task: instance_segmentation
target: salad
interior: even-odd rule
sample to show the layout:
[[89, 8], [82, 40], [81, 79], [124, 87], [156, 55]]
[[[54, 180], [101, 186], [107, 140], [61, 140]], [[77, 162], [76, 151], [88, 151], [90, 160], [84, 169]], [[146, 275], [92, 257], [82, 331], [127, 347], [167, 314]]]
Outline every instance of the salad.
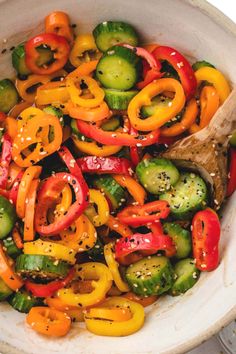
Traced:
[[[219, 246], [220, 234], [219, 205], [213, 209], [207, 182], [196, 172], [180, 169], [170, 160], [163, 157], [163, 152], [178, 140], [201, 130], [207, 126], [218, 109], [229, 96], [231, 89], [224, 75], [208, 61], [197, 61], [193, 65], [175, 48], [157, 44], [141, 45], [135, 28], [121, 21], [110, 21], [97, 24], [92, 33], [75, 35], [68, 14], [58, 11], [50, 14], [45, 18], [44, 32], [12, 48], [12, 64], [16, 71], [16, 79], [1, 79], [0, 84], [0, 127], [1, 141], [0, 170], [0, 301], [7, 301], [15, 310], [26, 314], [26, 322], [34, 330], [43, 335], [57, 337], [66, 335], [74, 322], [84, 322], [88, 331], [101, 336], [126, 336], [138, 331], [144, 324], [145, 316], [144, 308], [156, 302], [160, 296], [177, 296], [185, 293], [197, 283], [201, 272], [215, 270], [220, 263]], [[236, 188], [236, 134], [233, 133], [230, 142], [228, 186], [226, 196], [230, 196]]]

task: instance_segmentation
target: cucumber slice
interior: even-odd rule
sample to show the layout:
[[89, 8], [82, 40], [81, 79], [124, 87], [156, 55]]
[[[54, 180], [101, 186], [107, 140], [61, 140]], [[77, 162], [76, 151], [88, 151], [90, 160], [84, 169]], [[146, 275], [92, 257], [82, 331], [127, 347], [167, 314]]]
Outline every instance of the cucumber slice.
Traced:
[[134, 293], [142, 296], [159, 295], [167, 291], [172, 287], [173, 283], [173, 269], [170, 262], [168, 258], [161, 256], [150, 256], [144, 258], [128, 267], [125, 274], [127, 282]]
[[232, 134], [232, 137], [231, 137], [229, 142], [231, 146], [236, 147], [236, 132], [235, 130]]
[[107, 103], [110, 109], [119, 110], [127, 110], [129, 103], [132, 99], [138, 92], [137, 90], [124, 91], [120, 91], [112, 89], [104, 89], [105, 96], [105, 100]]
[[184, 293], [188, 290], [193, 287], [199, 278], [200, 272], [196, 267], [194, 263], [194, 259], [188, 258], [182, 260], [175, 264], [174, 271], [176, 278], [176, 279], [171, 289], [171, 295], [176, 296]]
[[16, 221], [16, 214], [15, 210], [13, 206], [5, 197], [1, 196], [0, 197], [0, 239], [4, 239], [11, 231]]
[[52, 50], [48, 47], [45, 48], [44, 46], [40, 46], [36, 48], [37, 52], [38, 50], [39, 56], [36, 61], [36, 63], [39, 67], [44, 65], [47, 64], [47, 65], [51, 63], [54, 59], [54, 54]]
[[188, 257], [192, 249], [192, 242], [191, 235], [189, 231], [184, 229], [179, 225], [175, 223], [166, 223], [163, 225], [164, 231], [164, 232], [168, 234], [173, 240], [176, 246], [176, 250], [177, 250], [175, 257], [179, 259], [185, 258]]
[[163, 194], [161, 194], [159, 198], [162, 200], [166, 200], [170, 205], [172, 215], [177, 219], [190, 219], [194, 212], [202, 209], [206, 205], [207, 201], [207, 188], [205, 183], [203, 179], [199, 176], [193, 173], [186, 172], [181, 174], [179, 180], [175, 186], [169, 191]]
[[16, 260], [16, 264], [15, 269], [18, 274], [23, 277], [27, 277], [45, 279], [49, 279], [64, 278], [68, 273], [70, 267], [68, 263], [64, 262], [65, 261], [56, 260], [50, 257], [41, 255], [31, 255], [23, 254], [18, 256]]
[[162, 107], [167, 107], [172, 101], [172, 99], [160, 95], [155, 97], [154, 97], [151, 102], [151, 105], [141, 107], [141, 113], [142, 117], [146, 118], [155, 114], [157, 114], [164, 108]]
[[134, 28], [130, 25], [126, 23], [118, 21], [108, 21], [99, 24], [93, 31], [93, 35], [95, 39], [96, 45], [99, 50], [103, 52], [107, 51], [111, 47], [120, 43], [124, 43], [129, 44], [133, 46], [137, 46], [138, 42], [138, 37], [136, 32]]
[[32, 307], [37, 306], [42, 303], [41, 302], [41, 301], [28, 293], [25, 291], [20, 290], [12, 295], [9, 299], [8, 301], [11, 306], [17, 311], [23, 313], [28, 313], [31, 309]]
[[14, 259], [22, 253], [22, 250], [17, 247], [11, 235], [3, 240], [3, 246], [5, 247], [6, 251], [6, 252], [10, 257]]
[[31, 72], [26, 65], [25, 60], [25, 54], [24, 43], [21, 43], [23, 44], [20, 44], [13, 50], [12, 55], [12, 64], [15, 69], [20, 76], [28, 76]]
[[176, 184], [180, 176], [178, 171], [174, 164], [169, 160], [162, 158], [154, 158], [150, 159], [145, 159], [138, 164], [136, 168], [136, 173], [140, 182], [149, 193], [156, 194], [160, 194], [166, 191], [170, 190], [171, 186]]
[[125, 190], [110, 176], [106, 175], [102, 177], [100, 177], [93, 182], [94, 186], [102, 191], [111, 203], [113, 209], [118, 209], [126, 200]]
[[113, 131], [117, 130], [120, 126], [120, 120], [118, 116], [114, 116], [112, 117], [104, 123], [102, 124], [101, 129], [105, 131]]
[[5, 283], [0, 277], [0, 301], [3, 301], [7, 299], [13, 292]]
[[7, 113], [18, 103], [19, 97], [18, 93], [12, 81], [8, 79], [4, 79], [0, 81], [0, 111]]
[[119, 90], [129, 90], [138, 82], [141, 71], [142, 66], [140, 58], [131, 50], [127, 48], [120, 46], [114, 46], [107, 51], [102, 57], [99, 62], [96, 69], [96, 76], [97, 78], [105, 88], [109, 88]]
[[[56, 116], [59, 120], [60, 123], [63, 128], [64, 126], [63, 112], [59, 108], [52, 106], [48, 106], [43, 109], [43, 110], [45, 113]], [[54, 128], [50, 126], [49, 131], [48, 137], [50, 142], [54, 140]]]
[[208, 62], [204, 60], [200, 61], [198, 61], [193, 64], [192, 67], [194, 71], [196, 71], [201, 68], [204, 67], [210, 67], [215, 68], [215, 66]]

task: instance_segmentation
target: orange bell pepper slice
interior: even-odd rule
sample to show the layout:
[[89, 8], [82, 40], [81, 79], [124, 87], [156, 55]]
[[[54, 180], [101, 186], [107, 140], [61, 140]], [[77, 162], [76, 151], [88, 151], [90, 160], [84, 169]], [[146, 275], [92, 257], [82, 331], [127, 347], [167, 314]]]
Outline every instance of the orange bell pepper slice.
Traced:
[[10, 110], [9, 115], [10, 116], [14, 118], [17, 118], [20, 114], [22, 111], [31, 106], [31, 103], [24, 101], [21, 102], [17, 104]]
[[15, 118], [8, 116], [5, 120], [3, 124], [6, 131], [11, 138], [13, 140], [14, 140], [17, 134], [17, 122]]
[[[184, 106], [185, 102], [185, 96], [183, 88], [181, 84], [177, 80], [170, 78], [163, 78], [153, 82], [145, 87], [133, 98], [129, 104], [128, 109], [128, 116], [130, 120], [131, 125], [136, 129], [142, 131], [150, 131], [158, 129], [162, 126], [177, 114], [181, 111]], [[153, 115], [145, 119], [139, 118], [140, 110], [142, 106], [151, 104], [151, 99], [156, 96], [160, 94], [165, 91], [170, 91], [175, 92], [175, 96], [170, 106], [162, 108], [158, 113], [158, 115], [153, 114]]]
[[6, 186], [7, 190], [11, 189], [12, 186], [16, 179], [18, 175], [22, 170], [22, 168], [17, 165], [13, 162], [12, 161], [9, 167], [8, 174], [7, 188]]
[[209, 124], [214, 115], [218, 109], [220, 105], [220, 97], [216, 89], [212, 86], [205, 86], [202, 90], [200, 96], [200, 122], [199, 124], [195, 123], [191, 125], [190, 130], [189, 128], [190, 133], [194, 133], [201, 130]]
[[17, 248], [19, 249], [23, 249], [24, 245], [20, 234], [17, 228], [18, 227], [14, 227], [12, 232], [12, 236], [13, 240], [15, 243]]
[[45, 19], [45, 32], [48, 33], [54, 33], [64, 37], [68, 40], [69, 43], [72, 43], [74, 39], [73, 31], [71, 26], [69, 17], [65, 12], [59, 11], [55, 11], [48, 15]]
[[66, 87], [65, 82], [61, 81], [58, 81], [54, 82], [48, 82], [38, 87], [35, 99], [35, 102], [37, 106], [45, 105], [49, 105], [54, 103], [57, 102], [62, 104], [68, 101], [70, 97]]
[[15, 291], [16, 291], [22, 287], [24, 283], [23, 282], [20, 278], [14, 271], [10, 263], [10, 260], [9, 260], [4, 252], [2, 244], [0, 244], [0, 276], [9, 288]]
[[122, 223], [116, 218], [111, 215], [110, 215], [108, 220], [106, 224], [109, 228], [110, 229], [116, 232], [122, 236], [122, 237], [126, 237], [131, 235], [133, 234], [130, 228], [126, 225]]
[[[52, 115], [45, 114], [39, 120], [37, 116], [29, 120], [25, 126], [23, 132], [18, 134], [13, 143], [12, 156], [15, 163], [21, 167], [28, 167], [36, 163], [47, 156], [50, 155], [59, 149], [62, 142], [62, 128], [58, 119], [58, 118]], [[47, 126], [52, 126], [54, 129], [54, 140], [44, 146], [41, 136], [37, 136], [39, 128], [49, 127]], [[33, 144], [37, 144], [36, 145], [35, 149], [23, 158], [21, 154]]]
[[143, 45], [142, 47], [150, 53], [152, 53], [156, 48], [160, 46], [159, 44], [155, 43], [151, 43], [149, 44]]
[[90, 76], [96, 69], [97, 65], [99, 61], [98, 60], [94, 60], [92, 61], [86, 62], [82, 64], [77, 68], [66, 76], [68, 77], [69, 79], [69, 77], [74, 78], [82, 76]]
[[111, 176], [116, 180], [116, 182], [122, 186], [122, 187], [127, 188], [128, 191], [134, 199], [139, 205], [143, 205], [145, 200], [147, 196], [145, 189], [133, 178], [129, 176], [115, 175]]
[[41, 334], [48, 335], [46, 336], [60, 337], [65, 335], [69, 332], [71, 325], [71, 320], [69, 316], [65, 313], [52, 308], [44, 307], [33, 307], [30, 311], [26, 318], [26, 322], [32, 327], [32, 329]]
[[18, 216], [22, 219], [25, 217], [25, 212], [28, 201], [27, 199], [31, 185], [34, 179], [38, 178], [42, 170], [42, 166], [30, 166], [30, 167], [26, 169], [20, 182], [18, 192], [16, 207], [16, 211]]
[[35, 209], [36, 203], [37, 191], [39, 183], [39, 179], [34, 179], [36, 180], [33, 180], [30, 186], [29, 191], [27, 195], [27, 202], [25, 210], [24, 227], [24, 241], [33, 241], [35, 236], [34, 219]]
[[76, 105], [70, 101], [67, 105], [67, 107], [70, 117], [77, 119], [80, 119], [84, 121], [91, 122], [97, 122], [107, 118], [111, 115], [108, 105], [103, 101], [99, 106], [92, 108], [87, 108]]
[[83, 310], [81, 308], [70, 306], [62, 302], [62, 300], [57, 297], [52, 297], [54, 298], [47, 298], [45, 299], [45, 303], [51, 308], [61, 311], [65, 313], [71, 318], [72, 322], [83, 322], [84, 320]]
[[81, 141], [78, 139], [74, 137], [73, 136], [73, 141], [78, 150], [86, 154], [101, 157], [106, 157], [114, 154], [118, 152], [122, 149], [122, 146], [108, 145], [106, 145], [98, 146], [96, 142], [91, 142]]
[[182, 118], [180, 122], [178, 122], [172, 126], [170, 127], [166, 127], [161, 129], [161, 135], [167, 137], [173, 137], [181, 134], [190, 128], [193, 123], [195, 122], [198, 114], [198, 106], [196, 100], [197, 99], [192, 98], [187, 104], [185, 111]]
[[140, 304], [144, 307], [146, 307], [151, 305], [157, 301], [158, 297], [155, 295], [145, 297], [139, 296], [137, 295], [132, 292], [128, 292], [123, 295], [122, 296], [132, 301], [136, 302]]

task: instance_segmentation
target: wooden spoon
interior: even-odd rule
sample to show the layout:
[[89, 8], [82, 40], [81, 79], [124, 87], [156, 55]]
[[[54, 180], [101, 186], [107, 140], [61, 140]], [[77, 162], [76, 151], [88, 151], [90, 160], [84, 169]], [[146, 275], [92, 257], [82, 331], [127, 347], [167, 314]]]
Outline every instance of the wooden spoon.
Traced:
[[236, 89], [234, 89], [224, 103], [218, 110], [208, 126], [196, 133], [183, 139], [178, 141], [162, 154], [163, 157], [170, 159], [178, 166], [192, 170], [198, 170], [204, 179], [210, 183], [212, 196], [214, 201], [214, 208], [219, 209], [226, 195], [227, 179], [227, 149], [230, 136], [236, 127]]

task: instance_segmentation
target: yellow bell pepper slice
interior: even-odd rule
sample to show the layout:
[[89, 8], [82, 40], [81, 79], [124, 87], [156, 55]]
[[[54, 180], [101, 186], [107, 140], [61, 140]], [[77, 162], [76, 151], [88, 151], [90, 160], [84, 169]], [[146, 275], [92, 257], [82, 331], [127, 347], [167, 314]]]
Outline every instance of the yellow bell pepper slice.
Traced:
[[[128, 116], [130, 120], [131, 125], [136, 129], [142, 131], [150, 131], [158, 129], [171, 119], [177, 115], [183, 108], [185, 103], [185, 96], [183, 88], [181, 84], [177, 80], [170, 78], [165, 78], [154, 81], [142, 89], [130, 102], [128, 108]], [[141, 107], [151, 105], [152, 98], [160, 94], [165, 91], [170, 91], [176, 93], [171, 103], [168, 107], [164, 107], [157, 112], [159, 113], [155, 113], [151, 116], [145, 119], [141, 119], [139, 115]]]
[[[96, 80], [88, 76], [82, 76], [73, 78], [68, 76], [66, 79], [66, 86], [70, 96], [72, 102], [82, 107], [91, 108], [93, 108], [99, 106], [103, 101], [105, 96], [104, 92], [99, 86]], [[83, 90], [79, 88], [80, 83], [82, 83], [82, 82], [86, 84], [90, 93], [93, 95], [93, 98], [84, 98], [83, 95]]]
[[118, 266], [119, 266], [118, 261], [117, 263], [114, 256], [113, 245], [112, 243], [109, 243], [104, 246], [104, 256], [109, 269], [110, 269], [114, 282], [118, 289], [122, 292], [127, 292], [130, 290], [128, 284], [124, 282], [122, 278], [121, 277]]
[[103, 308], [119, 307], [120, 308], [129, 309], [132, 315], [132, 318], [126, 321], [113, 321], [100, 318], [96, 318], [91, 315], [89, 310], [87, 310], [84, 316], [86, 327], [89, 331], [97, 335], [106, 336], [126, 336], [134, 333], [138, 331], [142, 327], [144, 323], [145, 315], [143, 306], [137, 303], [121, 297], [112, 297], [104, 302], [102, 305]]
[[37, 240], [32, 242], [28, 242], [24, 243], [24, 252], [25, 254], [38, 255], [43, 255], [52, 257], [61, 260], [63, 260], [72, 264], [75, 264], [76, 260], [75, 256], [76, 252], [72, 249], [68, 247], [55, 242], [44, 241], [40, 239]]
[[56, 295], [66, 304], [71, 306], [84, 307], [95, 305], [101, 301], [105, 298], [106, 294], [112, 285], [112, 276], [110, 271], [107, 266], [101, 263], [95, 262], [88, 262], [76, 266], [76, 274], [79, 279], [86, 280], [92, 280], [92, 286], [94, 289], [92, 292], [87, 294], [75, 293], [72, 287], [68, 288], [60, 289]]
[[124, 308], [110, 307], [111, 308], [105, 307], [96, 307], [88, 310], [89, 316], [93, 318], [100, 318], [106, 320], [115, 321], [120, 322], [130, 320], [132, 317], [132, 315], [129, 309], [128, 308]]
[[223, 74], [218, 70], [214, 68], [210, 67], [203, 67], [194, 72], [199, 86], [202, 81], [206, 81], [209, 82], [214, 86], [218, 93], [220, 98], [220, 102], [221, 104], [226, 100], [229, 95], [231, 91], [229, 84]]
[[35, 100], [36, 105], [48, 105], [52, 104], [57, 103], [63, 104], [68, 101], [70, 97], [68, 91], [66, 87], [65, 82], [61, 81], [56, 81], [58, 82], [49, 82], [40, 86], [37, 90]]
[[99, 53], [97, 48], [95, 42], [94, 38], [92, 34], [82, 34], [77, 36], [74, 42], [74, 44], [70, 53], [70, 55], [69, 59], [71, 63], [74, 67], [78, 67], [79, 66], [84, 62], [89, 62], [91, 59], [89, 53], [90, 52], [93, 56]]
[[96, 142], [91, 142], [81, 141], [75, 137], [72, 137], [74, 143], [77, 149], [82, 152], [89, 155], [92, 155], [100, 157], [105, 157], [110, 156], [118, 152], [122, 149], [122, 146], [118, 146], [108, 145], [98, 146]]
[[101, 226], [107, 223], [107, 222], [109, 218], [109, 206], [107, 201], [104, 195], [98, 190], [93, 189], [89, 189], [90, 203], [94, 203], [97, 205], [98, 213], [98, 214], [93, 217], [92, 220], [94, 226], [97, 227]]

